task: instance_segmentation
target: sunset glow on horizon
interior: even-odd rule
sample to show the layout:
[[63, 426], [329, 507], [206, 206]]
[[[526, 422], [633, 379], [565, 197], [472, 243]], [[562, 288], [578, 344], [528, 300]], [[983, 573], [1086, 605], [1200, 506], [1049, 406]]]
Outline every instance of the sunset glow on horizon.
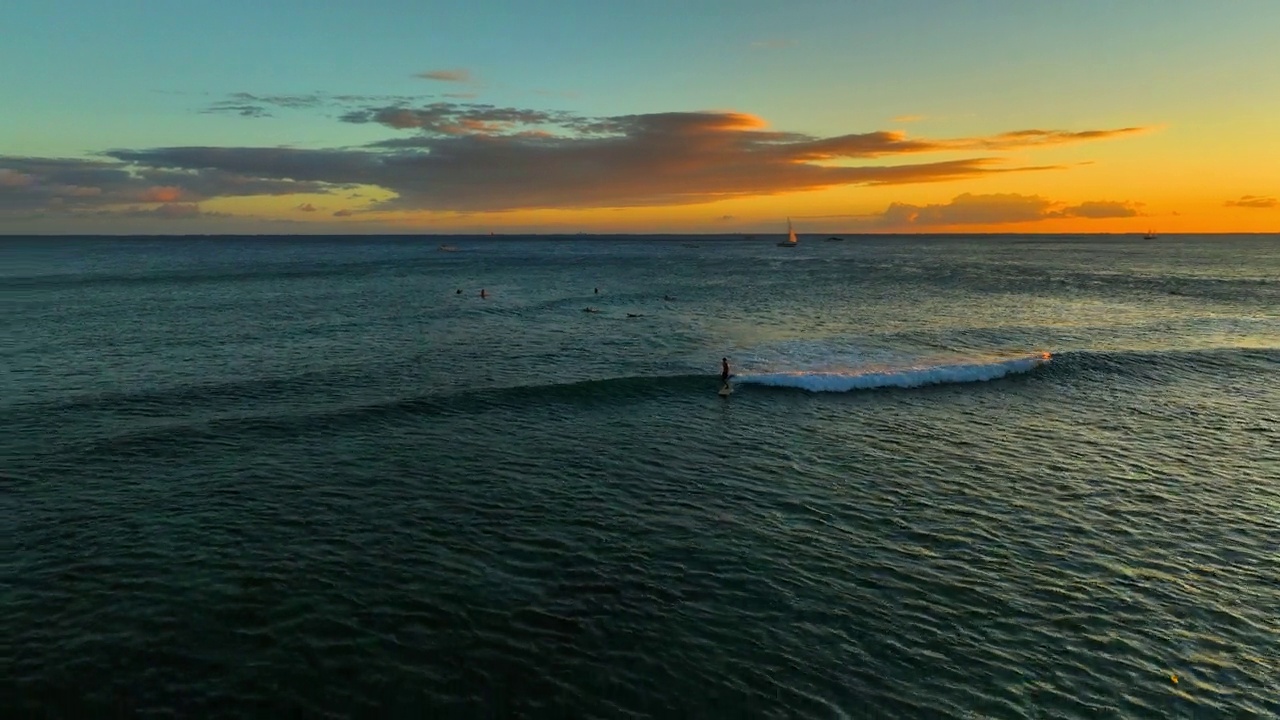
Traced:
[[1117, 6], [1093, 1], [1055, 7], [991, 1], [962, 4], [805, 2], [785, 8], [753, 3], [592, 3], [564, 0], [541, 10], [514, 3], [441, 3], [430, 11], [396, 0], [377, 7], [231, 2], [174, 14], [92, 3], [16, 0], [3, 13], [10, 40], [0, 47], [0, 64], [22, 70], [0, 88], [0, 234], [114, 233], [779, 233], [790, 216], [801, 233], [1158, 233], [1280, 232], [1280, 83], [1280, 5], [1264, 0], [1217, 6], [1181, 0]]

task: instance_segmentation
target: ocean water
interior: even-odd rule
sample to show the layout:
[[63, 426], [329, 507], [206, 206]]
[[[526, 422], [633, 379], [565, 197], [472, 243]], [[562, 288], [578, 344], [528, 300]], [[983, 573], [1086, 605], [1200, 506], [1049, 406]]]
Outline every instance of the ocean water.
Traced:
[[[988, 718], [1200, 718], [1280, 716], [1280, 236], [857, 238], [837, 243], [804, 236], [798, 249], [775, 248], [773, 239], [185, 238], [0, 238], [0, 544], [0, 702], [6, 716], [292, 716]], [[720, 357], [733, 364], [733, 395], [718, 397]]]

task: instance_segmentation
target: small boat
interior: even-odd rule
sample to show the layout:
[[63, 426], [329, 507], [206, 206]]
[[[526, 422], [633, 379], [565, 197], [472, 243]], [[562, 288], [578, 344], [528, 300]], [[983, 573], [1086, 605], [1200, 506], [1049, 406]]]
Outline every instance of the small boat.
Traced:
[[1153, 230], [1149, 230], [1144, 234], [1143, 238], [1147, 240], [1156, 239], [1157, 237]]
[[789, 217], [788, 220], [788, 236], [787, 240], [777, 243], [778, 247], [794, 247], [798, 245], [798, 240]]

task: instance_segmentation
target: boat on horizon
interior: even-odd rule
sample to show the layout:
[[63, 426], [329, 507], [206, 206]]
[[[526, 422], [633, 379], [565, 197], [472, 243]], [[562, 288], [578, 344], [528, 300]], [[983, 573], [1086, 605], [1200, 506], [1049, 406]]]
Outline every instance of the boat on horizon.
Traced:
[[780, 247], [794, 247], [798, 245], [798, 240], [790, 218], [787, 219], [788, 231], [788, 238], [784, 241], [779, 242], [776, 244]]
[[1149, 229], [1144, 235], [1143, 238], [1148, 240], [1152, 239], [1156, 239], [1157, 237], [1153, 230]]

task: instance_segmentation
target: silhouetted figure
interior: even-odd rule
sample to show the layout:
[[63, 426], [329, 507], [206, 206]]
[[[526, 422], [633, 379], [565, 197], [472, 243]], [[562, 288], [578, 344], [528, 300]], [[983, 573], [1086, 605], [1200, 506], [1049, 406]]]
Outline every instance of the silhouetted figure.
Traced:
[[722, 382], [727, 384], [730, 377], [730, 368], [728, 363], [727, 358], [722, 358], [722, 372], [721, 376]]
[[460, 288], [456, 290], [456, 294], [462, 294], [462, 290]]
[[486, 289], [481, 289], [480, 294], [481, 299], [487, 298], [487, 294], [485, 290]]
[[598, 294], [599, 292], [599, 290], [597, 286], [594, 290], [594, 294]]

